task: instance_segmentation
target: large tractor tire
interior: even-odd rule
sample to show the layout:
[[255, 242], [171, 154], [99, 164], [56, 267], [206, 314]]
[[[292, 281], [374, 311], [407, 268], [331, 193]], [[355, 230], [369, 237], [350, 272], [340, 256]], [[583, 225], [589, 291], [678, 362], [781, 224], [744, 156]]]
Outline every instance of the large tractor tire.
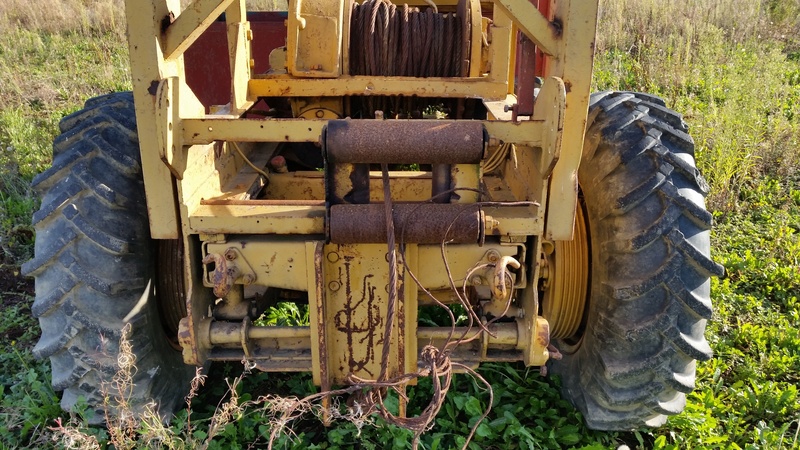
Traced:
[[170, 415], [187, 391], [194, 369], [183, 364], [180, 352], [171, 344], [164, 327], [155, 291], [158, 242], [150, 239], [132, 94], [117, 93], [88, 100], [84, 109], [63, 119], [60, 124], [62, 134], [54, 141], [54, 159], [52, 167], [35, 178], [33, 185], [42, 197], [41, 209], [32, 217], [36, 230], [35, 257], [23, 266], [24, 274], [35, 276], [36, 297], [31, 311], [40, 321], [42, 336], [32, 352], [38, 357], [51, 359], [53, 388], [64, 391], [61, 404], [65, 410], [73, 410], [81, 397], [95, 413], [89, 420], [102, 423], [107, 414], [115, 414], [115, 396], [119, 395], [111, 382], [119, 367], [120, 339], [124, 326], [131, 325], [128, 338], [135, 361], [132, 390], [124, 393], [125, 400], [138, 412], [146, 403], [155, 402], [162, 417]]
[[[694, 387], [697, 360], [708, 360], [713, 353], [703, 334], [712, 312], [709, 277], [722, 275], [723, 269], [709, 257], [709, 231], [713, 217], [703, 207], [707, 186], [695, 166], [694, 144], [680, 115], [666, 108], [661, 99], [641, 93], [607, 92], [592, 95], [579, 178], [581, 198], [575, 244], [556, 246], [556, 256], [574, 260], [560, 266], [576, 273], [554, 273], [563, 283], [585, 284], [583, 289], [564, 290], [581, 298], [557, 298], [556, 310], [583, 311], [554, 343], [563, 354], [563, 359], [551, 362], [551, 371], [561, 376], [564, 394], [577, 406], [592, 429], [627, 430], [664, 424], [668, 415], [679, 413], [685, 406], [686, 396]], [[545, 314], [555, 307], [543, 303]], [[567, 247], [584, 245], [586, 252]]]

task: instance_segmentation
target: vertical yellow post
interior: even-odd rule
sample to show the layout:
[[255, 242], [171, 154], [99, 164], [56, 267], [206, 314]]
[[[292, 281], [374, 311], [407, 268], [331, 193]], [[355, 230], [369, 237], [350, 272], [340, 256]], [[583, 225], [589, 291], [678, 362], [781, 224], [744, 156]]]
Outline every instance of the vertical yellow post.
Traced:
[[175, 187], [171, 173], [160, 157], [159, 150], [155, 95], [160, 79], [176, 76], [183, 76], [183, 58], [179, 57], [173, 61], [165, 61], [161, 43], [161, 28], [164, 21], [169, 24], [170, 12], [174, 15], [180, 12], [179, 0], [156, 0], [145, 2], [138, 0], [126, 0], [127, 28], [132, 80], [145, 190], [150, 223], [151, 236], [156, 239], [174, 239], [179, 237], [179, 217], [175, 197]]
[[251, 77], [251, 52], [250, 43], [252, 39], [252, 32], [246, 17], [246, 9], [245, 0], [236, 0], [226, 9], [226, 17], [231, 76], [231, 114], [241, 115], [250, 105], [247, 96], [248, 83]]
[[598, 6], [597, 2], [581, 2], [574, 0], [556, 1], [555, 17], [562, 18], [561, 43], [559, 54], [548, 66], [547, 76], [561, 77], [566, 87], [566, 109], [564, 113], [563, 128], [568, 131], [563, 134], [560, 159], [554, 168], [550, 184], [547, 219], [545, 227], [547, 240], [572, 240], [578, 185], [577, 173], [580, 163], [587, 117], [590, 92]]
[[516, 59], [514, 39], [516, 28], [511, 20], [500, 7], [495, 6], [493, 15], [491, 51], [491, 71], [490, 76], [493, 81], [508, 83], [508, 92], [513, 93], [515, 59]]

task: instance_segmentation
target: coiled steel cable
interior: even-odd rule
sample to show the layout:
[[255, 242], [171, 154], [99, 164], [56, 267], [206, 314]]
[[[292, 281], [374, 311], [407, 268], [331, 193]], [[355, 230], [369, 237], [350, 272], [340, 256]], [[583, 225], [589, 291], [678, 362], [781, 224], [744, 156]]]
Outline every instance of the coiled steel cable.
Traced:
[[[439, 13], [433, 8], [420, 9], [403, 4], [402, 9], [388, 0], [366, 0], [362, 3], [353, 3], [351, 14], [350, 55], [350, 73], [354, 75], [430, 77], [454, 77], [465, 76], [462, 67], [463, 28], [465, 22], [455, 13]], [[424, 109], [427, 105], [443, 103], [441, 99], [433, 99], [422, 101], [402, 100], [397, 96], [391, 98], [370, 96], [363, 99], [364, 117], [372, 117], [374, 111], [391, 109], [396, 113], [401, 110], [408, 112]]]

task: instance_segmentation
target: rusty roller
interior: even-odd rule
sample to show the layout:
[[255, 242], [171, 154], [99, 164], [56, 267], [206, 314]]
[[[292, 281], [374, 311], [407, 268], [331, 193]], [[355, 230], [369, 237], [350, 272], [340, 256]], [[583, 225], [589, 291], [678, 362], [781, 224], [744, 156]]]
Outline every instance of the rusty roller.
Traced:
[[327, 159], [333, 163], [448, 164], [479, 164], [483, 157], [488, 136], [482, 123], [468, 121], [460, 122], [436, 120], [420, 120], [416, 121], [402, 120], [345, 120], [328, 121], [324, 140]]
[[[484, 217], [479, 205], [435, 204], [394, 204], [393, 209], [393, 217], [395, 230], [398, 242], [426, 244], [438, 244], [444, 241], [455, 243], [481, 243], [484, 237]], [[353, 204], [331, 206], [330, 221], [330, 242], [338, 244], [371, 243], [385, 243], [387, 234], [386, 226], [385, 205], [381, 204]]]

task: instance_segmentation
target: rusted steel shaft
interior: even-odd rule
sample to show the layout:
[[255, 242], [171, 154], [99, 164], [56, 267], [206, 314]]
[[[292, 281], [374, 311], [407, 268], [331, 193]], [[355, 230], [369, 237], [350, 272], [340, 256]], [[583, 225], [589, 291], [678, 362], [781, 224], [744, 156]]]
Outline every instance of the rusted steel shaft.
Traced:
[[309, 326], [251, 326], [243, 327], [241, 322], [235, 322], [215, 321], [210, 324], [209, 335], [210, 341], [212, 345], [234, 344], [242, 342], [242, 331], [243, 329], [247, 339], [255, 340], [262, 339], [295, 339], [299, 340], [310, 339], [311, 333]]
[[400, 164], [479, 164], [483, 156], [488, 135], [480, 122], [464, 121], [420, 120], [346, 120], [329, 120], [325, 133], [325, 147], [328, 160], [333, 163], [377, 163]]
[[[429, 244], [438, 244], [444, 241], [455, 243], [481, 243], [484, 237], [484, 215], [477, 204], [394, 204], [393, 209], [393, 219], [398, 242]], [[330, 242], [338, 244], [369, 243], [384, 243], [386, 239], [385, 205], [381, 204], [355, 204], [351, 205], [333, 205], [330, 210]]]
[[[417, 337], [420, 342], [428, 343], [432, 341], [440, 341], [450, 339], [456, 340], [465, 335], [471, 336], [477, 332], [475, 328], [470, 329], [466, 327], [419, 327], [417, 333]], [[507, 323], [495, 323], [489, 326], [491, 333], [486, 335], [487, 343], [492, 346], [497, 346], [516, 347], [519, 343], [519, 332], [517, 322], [509, 322]]]

